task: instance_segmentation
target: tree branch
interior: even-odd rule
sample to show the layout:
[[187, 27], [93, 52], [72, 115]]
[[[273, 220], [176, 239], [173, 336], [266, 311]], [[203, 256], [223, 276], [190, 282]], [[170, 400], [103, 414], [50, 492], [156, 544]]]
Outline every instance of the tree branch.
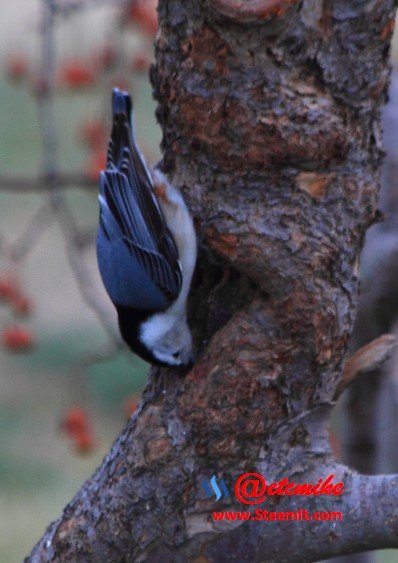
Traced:
[[[247, 506], [237, 503], [234, 498], [215, 504], [213, 499], [205, 499], [200, 482], [212, 475], [213, 466], [183, 462], [193, 459], [186, 428], [179, 418], [163, 419], [160, 406], [141, 406], [139, 414], [133, 417], [92, 479], [86, 482], [60, 518], [51, 525], [26, 561], [50, 561], [61, 553], [64, 560], [88, 561], [130, 560], [154, 561], [175, 560], [186, 562], [201, 557], [210, 562], [226, 561], [220, 554], [233, 554], [235, 559], [243, 562], [262, 561], [296, 561], [298, 552], [302, 561], [309, 561], [372, 549], [398, 547], [398, 521], [396, 510], [398, 499], [398, 475], [372, 477], [359, 475], [321, 455], [304, 469], [301, 461], [306, 450], [299, 446], [295, 456], [284, 459], [266, 454], [257, 469], [265, 475], [268, 483], [278, 480], [288, 475], [291, 482], [314, 482], [331, 474], [345, 484], [345, 492], [339, 497], [274, 497], [255, 507], [265, 510], [290, 512], [300, 510], [341, 512], [344, 519], [311, 523], [307, 521], [271, 522], [219, 523], [212, 520], [212, 510], [250, 510]], [[279, 441], [284, 452], [288, 450], [288, 441], [294, 437], [306, 416], [274, 433], [264, 447], [266, 453], [272, 442]], [[226, 463], [220, 477], [225, 478], [231, 492], [235, 480], [243, 470], [229, 468]], [[175, 520], [175, 510], [188, 500], [191, 506]], [[162, 526], [155, 525], [157, 513], [162, 516]], [[89, 538], [86, 533], [87, 528], [93, 531]], [[159, 404], [169, 403], [170, 397]]]
[[83, 174], [77, 173], [57, 173], [56, 175], [51, 177], [43, 175], [36, 178], [7, 176], [0, 175], [0, 191], [10, 191], [16, 194], [22, 193], [48, 191], [55, 181], [59, 189], [74, 188], [80, 188], [92, 190], [98, 190], [98, 182], [90, 179]]
[[393, 335], [384, 335], [362, 347], [353, 354], [347, 361], [344, 367], [342, 378], [337, 388], [335, 398], [336, 400], [348, 385], [358, 376], [380, 368], [391, 356], [396, 349], [398, 344], [397, 337]]

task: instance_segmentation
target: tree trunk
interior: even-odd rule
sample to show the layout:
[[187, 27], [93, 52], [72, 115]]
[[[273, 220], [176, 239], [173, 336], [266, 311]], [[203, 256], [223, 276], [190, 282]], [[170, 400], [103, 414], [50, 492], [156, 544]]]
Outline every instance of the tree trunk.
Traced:
[[[156, 62], [152, 77], [164, 139], [163, 169], [183, 192], [195, 218], [200, 244], [200, 257], [189, 310], [200, 359], [187, 376], [153, 368], [141, 407], [118, 439], [106, 459], [32, 551], [28, 561], [70, 560], [75, 561], [296, 561], [307, 561], [369, 549], [398, 546], [398, 522], [396, 516], [397, 476], [364, 477], [335, 462], [328, 443], [328, 422], [354, 322], [358, 288], [358, 262], [365, 232], [375, 218], [381, 161], [380, 106], [385, 99], [389, 73], [389, 49], [395, 14], [394, 0], [201, 0], [159, 0], [160, 31], [156, 42]], [[270, 483], [286, 476], [297, 482], [315, 482], [333, 472], [345, 485], [345, 493], [337, 497], [281, 497], [260, 507], [291, 511], [296, 509], [344, 511], [344, 522], [316, 522], [316, 532], [309, 522], [213, 522], [212, 510], [246, 509], [232, 497], [216, 503], [203, 494], [201, 481], [215, 475], [232, 491], [237, 476], [248, 471], [261, 472]]]

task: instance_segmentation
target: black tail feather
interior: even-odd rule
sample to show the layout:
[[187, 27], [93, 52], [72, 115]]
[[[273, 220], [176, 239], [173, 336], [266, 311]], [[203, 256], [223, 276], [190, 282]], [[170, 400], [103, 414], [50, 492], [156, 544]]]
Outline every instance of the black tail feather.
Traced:
[[114, 88], [112, 95], [112, 106], [113, 116], [115, 117], [116, 114], [125, 114], [131, 123], [131, 115], [133, 107], [132, 106], [132, 100], [129, 94], [124, 91], [119, 90], [118, 88]]

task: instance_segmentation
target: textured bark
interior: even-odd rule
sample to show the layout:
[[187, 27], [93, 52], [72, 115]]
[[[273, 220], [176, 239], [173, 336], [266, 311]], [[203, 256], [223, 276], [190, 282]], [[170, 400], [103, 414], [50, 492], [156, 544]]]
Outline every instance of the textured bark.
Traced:
[[[121, 435], [102, 465], [41, 539], [28, 560], [119, 561], [280, 561], [311, 560], [368, 549], [398, 546], [398, 524], [396, 516], [397, 476], [363, 477], [334, 462], [328, 442], [328, 422], [352, 329], [358, 292], [358, 262], [365, 231], [375, 218], [381, 159], [380, 132], [380, 106], [385, 98], [389, 72], [388, 57], [395, 12], [394, 0], [309, 0], [279, 3], [285, 7], [251, 22], [216, 9], [233, 1], [161, 0], [159, 4], [160, 30], [156, 46], [156, 66], [151, 73], [163, 131], [164, 169], [185, 194], [195, 219], [202, 247], [191, 303], [191, 318], [200, 359], [191, 372], [182, 378], [167, 370], [153, 370], [140, 410]], [[332, 471], [346, 483], [346, 494], [333, 500], [283, 497], [277, 510], [294, 510], [294, 506], [316, 510], [343, 510], [344, 523], [322, 523], [315, 529], [306, 522], [250, 523], [217, 526], [210, 518], [215, 502], [203, 498], [201, 480], [217, 473], [231, 488], [238, 474], [253, 470], [262, 472], [270, 482], [286, 475], [297, 481], [316, 480]], [[243, 509], [234, 499], [227, 506]]]

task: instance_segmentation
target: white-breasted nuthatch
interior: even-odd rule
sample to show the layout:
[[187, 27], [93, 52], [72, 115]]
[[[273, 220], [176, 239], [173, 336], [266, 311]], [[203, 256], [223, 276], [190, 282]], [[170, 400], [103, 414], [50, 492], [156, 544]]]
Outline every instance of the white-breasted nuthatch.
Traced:
[[132, 101], [127, 93], [114, 88], [112, 97], [113, 125], [108, 150], [106, 170], [100, 175], [100, 218], [97, 239], [97, 258], [102, 279], [109, 296], [117, 310], [121, 335], [132, 350], [150, 363], [169, 366], [183, 366], [192, 363], [192, 340], [186, 317], [186, 303], [196, 261], [197, 245], [193, 222], [180, 192], [170, 184], [159, 170], [150, 171], [134, 140], [132, 121]]

